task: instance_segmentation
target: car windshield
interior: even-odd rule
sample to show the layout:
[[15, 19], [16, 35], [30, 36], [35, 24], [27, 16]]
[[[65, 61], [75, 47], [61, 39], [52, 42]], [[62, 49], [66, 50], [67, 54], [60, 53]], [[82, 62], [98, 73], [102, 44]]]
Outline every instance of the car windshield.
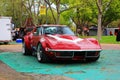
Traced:
[[49, 26], [45, 27], [42, 28], [44, 28], [43, 31], [44, 34], [61, 34], [74, 35], [74, 34], [69, 27], [63, 26], [65, 27], [61, 27], [57, 26], [58, 27], [54, 26], [47, 27]]

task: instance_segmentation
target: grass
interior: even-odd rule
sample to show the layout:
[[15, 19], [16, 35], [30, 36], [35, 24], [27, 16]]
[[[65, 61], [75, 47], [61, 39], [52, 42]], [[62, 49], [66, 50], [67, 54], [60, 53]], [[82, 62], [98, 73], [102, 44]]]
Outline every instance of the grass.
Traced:
[[102, 36], [102, 40], [101, 38], [100, 43], [104, 43], [113, 44], [120, 44], [120, 42], [117, 42], [116, 40], [116, 36]]
[[[99, 41], [100, 43], [109, 44], [120, 44], [120, 42], [117, 42], [116, 40], [116, 36], [102, 36], [101, 40]], [[97, 40], [97, 36], [90, 36], [86, 37], [81, 37], [84, 38], [96, 38]]]

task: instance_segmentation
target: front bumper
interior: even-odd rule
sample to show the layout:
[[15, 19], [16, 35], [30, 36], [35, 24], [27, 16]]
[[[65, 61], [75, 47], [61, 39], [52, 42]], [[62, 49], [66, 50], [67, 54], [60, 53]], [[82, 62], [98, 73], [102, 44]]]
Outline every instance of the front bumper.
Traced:
[[99, 56], [101, 54], [99, 54], [101, 50], [102, 49], [97, 49], [93, 50], [95, 49], [91, 50], [56, 50], [48, 49], [48, 52], [52, 52], [56, 58], [75, 58], [79, 59], [84, 58], [95, 58]]

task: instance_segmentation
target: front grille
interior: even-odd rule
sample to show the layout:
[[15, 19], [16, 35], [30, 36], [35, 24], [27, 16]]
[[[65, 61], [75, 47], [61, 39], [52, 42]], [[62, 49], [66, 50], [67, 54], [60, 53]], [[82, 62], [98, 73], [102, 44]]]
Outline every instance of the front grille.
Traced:
[[81, 52], [74, 52], [74, 56], [85, 56], [85, 53], [87, 52], [83, 51]]
[[72, 51], [68, 51], [62, 52], [64, 51], [60, 52], [56, 52], [55, 55], [57, 57], [68, 58], [72, 58], [74, 56], [74, 52]]
[[88, 51], [86, 55], [88, 57], [94, 57], [98, 56], [99, 52], [97, 51]]
[[99, 52], [95, 51], [74, 51], [76, 52], [72, 51], [57, 51], [59, 52], [54, 52], [56, 57], [59, 58], [72, 58], [76, 56], [77, 57], [97, 57], [99, 54]]
[[94, 56], [95, 54], [95, 52], [93, 51], [88, 51], [87, 54], [87, 56]]

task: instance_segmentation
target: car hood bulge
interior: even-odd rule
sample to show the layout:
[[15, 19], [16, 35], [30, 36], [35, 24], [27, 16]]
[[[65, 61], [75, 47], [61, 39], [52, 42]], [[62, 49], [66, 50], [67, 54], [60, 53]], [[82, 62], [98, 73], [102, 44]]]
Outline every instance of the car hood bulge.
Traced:
[[87, 39], [78, 38], [78, 37], [70, 35], [47, 35], [46, 38], [48, 40], [48, 44], [52, 47], [50, 48], [57, 49], [72, 49], [76, 50], [85, 49], [98, 49], [101, 47], [97, 44], [94, 44], [94, 43]]

